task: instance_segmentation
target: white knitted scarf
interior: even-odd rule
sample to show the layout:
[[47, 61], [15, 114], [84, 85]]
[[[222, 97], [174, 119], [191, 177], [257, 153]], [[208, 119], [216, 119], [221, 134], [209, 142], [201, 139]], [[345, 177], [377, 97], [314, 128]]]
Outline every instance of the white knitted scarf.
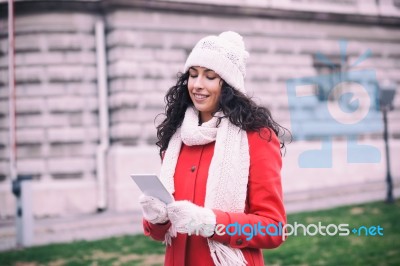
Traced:
[[[160, 178], [163, 183], [172, 195], [174, 191], [174, 177], [175, 169], [181, 148], [182, 142], [189, 146], [198, 145], [203, 145], [215, 141], [214, 152], [209, 169], [206, 188], [205, 203], [205, 208], [218, 209], [227, 212], [244, 213], [249, 171], [250, 159], [248, 141], [246, 132], [229, 122], [228, 118], [223, 118], [217, 128], [217, 118], [223, 114], [219, 113], [209, 121], [198, 126], [198, 111], [189, 106], [186, 111], [182, 125], [172, 137], [166, 151], [161, 169]], [[208, 243], [213, 261], [218, 266], [246, 265], [247, 263], [240, 249], [232, 248], [216, 241], [208, 239]], [[172, 225], [166, 235], [166, 242], [170, 243], [171, 237], [176, 237], [176, 230]]]

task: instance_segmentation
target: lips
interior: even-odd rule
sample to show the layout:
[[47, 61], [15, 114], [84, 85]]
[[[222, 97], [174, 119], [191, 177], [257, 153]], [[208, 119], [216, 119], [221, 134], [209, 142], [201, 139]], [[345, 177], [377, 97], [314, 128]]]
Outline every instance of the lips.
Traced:
[[195, 99], [198, 100], [203, 100], [209, 97], [210, 96], [206, 95], [194, 93], [195, 94], [193, 94]]

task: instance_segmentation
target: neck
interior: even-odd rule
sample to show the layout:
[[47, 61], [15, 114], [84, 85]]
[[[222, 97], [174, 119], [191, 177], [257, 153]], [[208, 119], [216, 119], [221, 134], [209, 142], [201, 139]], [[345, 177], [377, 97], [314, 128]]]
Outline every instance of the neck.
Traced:
[[211, 113], [205, 112], [200, 112], [199, 119], [199, 124], [201, 124], [207, 122], [212, 119], [212, 117]]

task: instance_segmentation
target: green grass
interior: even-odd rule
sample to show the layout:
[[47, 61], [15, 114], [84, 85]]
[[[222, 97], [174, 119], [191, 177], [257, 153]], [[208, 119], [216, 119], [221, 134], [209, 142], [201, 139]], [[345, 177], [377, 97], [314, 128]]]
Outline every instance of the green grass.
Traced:
[[[264, 251], [265, 262], [270, 265], [400, 265], [400, 213], [400, 199], [394, 205], [388, 205], [381, 202], [337, 208], [331, 210], [293, 214], [288, 216], [289, 223], [318, 224], [320, 221], [322, 225], [347, 223], [350, 230], [363, 225], [368, 226], [375, 226], [379, 225], [384, 228], [384, 236], [357, 236], [352, 233], [348, 236], [290, 236], [283, 245], [276, 249]], [[129, 236], [117, 237], [93, 242], [81, 241], [68, 244], [57, 244], [10, 251], [0, 253], [0, 266], [6, 266], [10, 265], [21, 266], [51, 265], [56, 266], [67, 265], [71, 266], [78, 265], [158, 265], [163, 265], [164, 244], [153, 241], [141, 235]]]
[[383, 232], [383, 236], [375, 236], [355, 235], [351, 232], [349, 236], [303, 236], [290, 237], [277, 249], [264, 251], [265, 262], [269, 265], [383, 265], [400, 265], [400, 201], [398, 200], [395, 204], [391, 205], [383, 203], [375, 203], [342, 207], [324, 211], [301, 213], [288, 216], [288, 221], [291, 225], [295, 222], [306, 224], [318, 224], [320, 221], [322, 225], [348, 223], [350, 231], [355, 227], [364, 226], [370, 227], [379, 225], [384, 228]]

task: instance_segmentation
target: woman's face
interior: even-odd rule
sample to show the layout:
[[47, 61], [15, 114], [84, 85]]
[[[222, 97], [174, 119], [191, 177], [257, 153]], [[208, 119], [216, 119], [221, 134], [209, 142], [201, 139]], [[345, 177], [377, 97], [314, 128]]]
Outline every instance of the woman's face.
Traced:
[[212, 117], [212, 112], [216, 112], [218, 105], [218, 101], [221, 94], [222, 83], [221, 77], [216, 73], [212, 70], [202, 67], [195, 66], [190, 68], [189, 69], [188, 89], [190, 97], [195, 107], [200, 113], [201, 122], [205, 122], [209, 121]]

